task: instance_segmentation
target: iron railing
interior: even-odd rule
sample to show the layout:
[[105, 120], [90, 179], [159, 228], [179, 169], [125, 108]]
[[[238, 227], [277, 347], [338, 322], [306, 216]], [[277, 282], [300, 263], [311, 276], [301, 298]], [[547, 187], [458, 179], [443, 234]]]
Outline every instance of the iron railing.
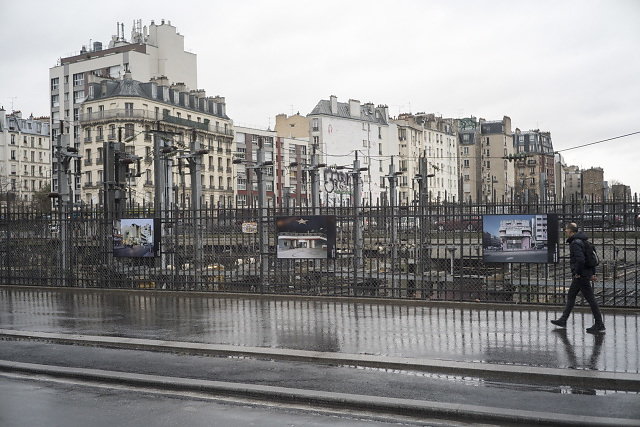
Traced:
[[[584, 230], [592, 239], [602, 260], [594, 287], [601, 306], [639, 307], [639, 252], [640, 229], [633, 220], [640, 212], [638, 198], [593, 204], [577, 201], [549, 204], [510, 204], [430, 203], [426, 206], [377, 204], [365, 203], [358, 209], [348, 204], [314, 208], [292, 196], [289, 207], [267, 207], [265, 217], [260, 217], [258, 207], [241, 208], [226, 206], [209, 207], [196, 211], [181, 207], [155, 213], [152, 206], [133, 206], [126, 209], [123, 217], [156, 218], [159, 223], [161, 240], [157, 256], [138, 258], [114, 257], [113, 218], [94, 205], [76, 208], [71, 215], [38, 212], [6, 200], [0, 207], [0, 284], [117, 288], [147, 288], [188, 291], [237, 292], [337, 296], [357, 296], [431, 300], [482, 301], [535, 304], [562, 304], [571, 281], [567, 247], [559, 229], [559, 260], [551, 264], [489, 263], [483, 261], [482, 216], [488, 214], [519, 214], [552, 213], [558, 216], [559, 227], [568, 222], [585, 223]], [[310, 216], [315, 214], [335, 216], [335, 259], [278, 259], [276, 218], [283, 216]], [[594, 212], [599, 212], [602, 221], [594, 221]]]

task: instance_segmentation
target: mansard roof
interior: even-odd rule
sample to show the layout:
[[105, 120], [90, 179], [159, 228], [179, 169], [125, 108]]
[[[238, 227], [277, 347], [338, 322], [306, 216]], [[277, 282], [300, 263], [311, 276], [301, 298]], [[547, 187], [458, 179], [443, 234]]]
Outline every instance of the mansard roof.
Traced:
[[[360, 105], [360, 118], [355, 118], [351, 116], [350, 111], [349, 104], [340, 102], [337, 103], [337, 113], [333, 114], [331, 111], [331, 104], [330, 100], [320, 100], [312, 111], [308, 116], [319, 115], [325, 115], [349, 119], [353, 119], [371, 122], [383, 125], [389, 125], [384, 113], [383, 113], [380, 108], [374, 107], [370, 104], [366, 104]], [[376, 115], [376, 110], [380, 113]]]

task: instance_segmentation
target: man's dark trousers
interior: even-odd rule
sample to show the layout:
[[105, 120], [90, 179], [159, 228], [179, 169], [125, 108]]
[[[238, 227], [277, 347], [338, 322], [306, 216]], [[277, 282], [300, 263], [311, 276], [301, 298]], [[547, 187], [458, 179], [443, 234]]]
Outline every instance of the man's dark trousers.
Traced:
[[566, 321], [568, 318], [575, 304], [575, 302], [578, 292], [581, 292], [589, 304], [594, 317], [595, 325], [604, 325], [602, 316], [595, 298], [593, 290], [591, 286], [590, 278], [581, 276], [573, 279], [573, 280], [567, 295], [566, 305], [562, 315], [559, 320]]

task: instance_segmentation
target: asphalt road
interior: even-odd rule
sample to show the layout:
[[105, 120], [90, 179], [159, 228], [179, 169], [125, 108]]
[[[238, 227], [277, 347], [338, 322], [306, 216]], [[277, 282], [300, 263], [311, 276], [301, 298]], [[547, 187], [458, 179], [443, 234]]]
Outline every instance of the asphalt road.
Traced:
[[150, 425], [155, 427], [196, 426], [213, 426], [238, 427], [251, 426], [270, 427], [293, 426], [325, 426], [350, 427], [410, 425], [404, 422], [384, 422], [356, 415], [319, 413], [284, 408], [275, 405], [263, 406], [216, 401], [191, 395], [174, 393], [168, 395], [147, 393], [123, 388], [85, 386], [80, 384], [36, 381], [0, 376], [0, 424], [4, 427], [44, 426], [77, 427], [90, 425], [94, 427], [118, 427]]
[[35, 342], [3, 341], [0, 347], [0, 359], [57, 366], [98, 369], [104, 370], [269, 386], [418, 400], [434, 402], [485, 406], [496, 408], [603, 417], [640, 419], [639, 393], [576, 388], [559, 385], [541, 385], [537, 386], [491, 381], [485, 379], [389, 369], [318, 365], [302, 362], [263, 360], [247, 358], [195, 356], [140, 351], [51, 344]]

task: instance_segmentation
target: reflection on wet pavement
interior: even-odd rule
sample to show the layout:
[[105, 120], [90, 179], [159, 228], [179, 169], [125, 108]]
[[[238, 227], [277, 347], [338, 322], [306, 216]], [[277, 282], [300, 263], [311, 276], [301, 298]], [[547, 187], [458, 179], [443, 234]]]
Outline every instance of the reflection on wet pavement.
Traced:
[[453, 360], [640, 373], [640, 346], [638, 314], [631, 312], [606, 315], [607, 333], [599, 335], [586, 334], [585, 328], [591, 326], [591, 313], [574, 312], [566, 331], [556, 330], [549, 323], [560, 309], [550, 310], [546, 307], [533, 310], [472, 308], [467, 305], [459, 307], [408, 306], [379, 302], [370, 303], [339, 301], [270, 299], [189, 295], [112, 292], [31, 290], [3, 288], [0, 292], [0, 328], [10, 329], [119, 336], [210, 343], [394, 356], [438, 358]]

